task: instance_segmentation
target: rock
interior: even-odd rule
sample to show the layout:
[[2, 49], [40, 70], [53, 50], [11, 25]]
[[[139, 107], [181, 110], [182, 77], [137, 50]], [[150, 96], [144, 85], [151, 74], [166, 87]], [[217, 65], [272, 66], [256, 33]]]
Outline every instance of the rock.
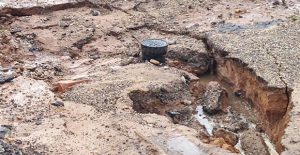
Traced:
[[203, 83], [202, 84], [200, 80], [196, 80], [198, 81], [192, 81], [190, 84], [190, 92], [191, 92], [193, 96], [197, 98], [202, 97], [206, 90], [205, 89], [205, 85]]
[[228, 144], [224, 144], [223, 143], [222, 148], [227, 150], [233, 153], [240, 153], [240, 151], [234, 147]]
[[69, 27], [70, 24], [67, 22], [61, 21], [59, 25], [60, 27], [65, 28]]
[[176, 44], [176, 40], [167, 40], [168, 45], [175, 45]]
[[188, 100], [183, 100], [183, 104], [187, 105], [191, 105], [192, 103], [192, 101]]
[[243, 11], [241, 9], [237, 9], [236, 8], [235, 13], [241, 13]]
[[11, 130], [11, 126], [4, 125], [0, 125], [0, 139], [4, 139], [9, 133], [10, 135]]
[[12, 27], [14, 28], [11, 28], [10, 32], [11, 34], [15, 34], [22, 31], [21, 29], [17, 27]]
[[90, 81], [88, 80], [76, 80], [78, 81], [74, 80], [63, 80], [65, 81], [60, 81], [53, 86], [55, 86], [55, 90], [60, 92], [64, 92], [72, 88], [73, 85], [74, 87], [74, 85]]
[[24, 154], [21, 149], [20, 149], [13, 145], [7, 143], [1, 140], [0, 141], [0, 154], [3, 155], [20, 155]]
[[15, 144], [21, 145], [22, 143], [22, 141], [18, 139], [16, 141], [15, 139]]
[[12, 73], [6, 73], [0, 72], [0, 84], [2, 84], [12, 81], [15, 77], [16, 76]]
[[241, 90], [236, 90], [238, 91], [234, 91], [234, 95], [241, 98], [245, 98], [245, 91]]
[[121, 39], [120, 36], [122, 34], [122, 30], [124, 29], [117, 27], [112, 27], [114, 28], [110, 29], [108, 33], [107, 34], [107, 35], [116, 37], [120, 39]]
[[235, 146], [238, 142], [238, 136], [234, 133], [230, 131], [228, 131], [222, 128], [218, 128], [213, 130], [213, 134], [215, 137], [219, 137], [223, 138], [226, 142], [227, 143], [231, 145], [231, 146]]
[[127, 58], [129, 59], [125, 59], [120, 62], [120, 66], [126, 66], [134, 62], [134, 58], [132, 57]]
[[210, 66], [210, 59], [206, 53], [202, 53], [197, 51], [186, 49], [176, 49], [168, 51], [167, 56], [169, 59], [176, 60], [171, 62], [170, 66], [175, 67], [179, 67], [184, 70], [195, 74], [199, 76], [202, 75], [208, 71]]
[[193, 112], [193, 109], [190, 107], [183, 107], [185, 108], [175, 111], [168, 111], [166, 112], [172, 119], [175, 124], [187, 124], [185, 123], [189, 121], [192, 116]]
[[280, 4], [279, 0], [272, 0], [272, 4], [275, 5], [280, 5]]
[[225, 140], [222, 138], [216, 138], [212, 140], [209, 144], [216, 145], [220, 147], [221, 147], [225, 144], [226, 144]]
[[37, 65], [33, 64], [26, 64], [22, 67], [25, 67], [23, 68], [31, 71], [34, 71], [37, 67]]
[[202, 102], [203, 108], [203, 110], [209, 114], [215, 114], [223, 110], [225, 111], [225, 109], [228, 104], [228, 96], [226, 90], [223, 88], [221, 86], [218, 82], [214, 81], [210, 82], [209, 82], [206, 88], [206, 90], [203, 96]]
[[228, 125], [228, 126], [225, 127], [226, 129], [231, 131], [234, 132], [238, 132], [243, 131], [249, 129], [249, 125], [246, 121], [240, 120], [242, 121], [238, 121]]
[[73, 42], [73, 46], [79, 48], [77, 49], [82, 49], [85, 44], [87, 44], [92, 41], [93, 37], [92, 39], [92, 35], [91, 35], [89, 36], [88, 36], [75, 42], [74, 44]]
[[250, 155], [269, 155], [269, 151], [268, 153], [266, 145], [263, 140], [263, 139], [260, 134], [261, 133], [256, 132], [253, 130], [249, 130], [245, 132], [244, 132], [241, 137], [241, 144], [243, 151], [244, 149], [245, 154]]
[[92, 16], [99, 16], [100, 14], [100, 12], [96, 10], [92, 10], [91, 12]]
[[52, 101], [51, 105], [59, 107], [64, 106], [64, 103], [61, 101], [57, 100], [53, 102]]
[[155, 65], [160, 65], [160, 62], [154, 59], [151, 59], [150, 62], [151, 63]]
[[193, 74], [183, 70], [182, 73], [182, 75], [188, 79], [190, 81], [200, 80], [199, 79], [199, 77], [198, 77]]

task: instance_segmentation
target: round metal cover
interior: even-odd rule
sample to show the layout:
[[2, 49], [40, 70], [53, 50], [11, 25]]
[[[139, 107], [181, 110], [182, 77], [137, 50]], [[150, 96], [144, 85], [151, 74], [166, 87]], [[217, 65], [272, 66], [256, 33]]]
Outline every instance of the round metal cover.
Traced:
[[168, 45], [167, 42], [164, 41], [160, 39], [146, 39], [148, 40], [144, 40], [142, 43], [143, 46], [151, 47], [155, 48], [160, 47], [164, 47]]

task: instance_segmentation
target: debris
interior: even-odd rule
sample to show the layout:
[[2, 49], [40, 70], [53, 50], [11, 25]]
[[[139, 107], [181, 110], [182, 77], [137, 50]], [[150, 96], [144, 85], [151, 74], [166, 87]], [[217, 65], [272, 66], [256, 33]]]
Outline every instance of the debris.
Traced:
[[6, 73], [0, 72], [0, 84], [2, 84], [12, 81], [15, 77], [14, 73], [15, 74], [16, 73], [12, 72], [8, 72]]
[[228, 144], [224, 144], [223, 143], [222, 148], [227, 150], [233, 153], [240, 153], [240, 151], [234, 147]]
[[222, 147], [224, 143], [225, 144], [226, 144], [225, 140], [222, 138], [216, 138], [212, 140], [209, 144], [216, 145], [220, 147]]
[[226, 142], [227, 143], [231, 145], [231, 146], [235, 146], [238, 142], [238, 136], [234, 133], [230, 131], [228, 131], [222, 128], [219, 128], [215, 129], [214, 127], [213, 134], [215, 137], [219, 137], [223, 138]]
[[154, 59], [151, 59], [150, 62], [151, 63], [155, 65], [160, 65], [160, 62]]
[[61, 107], [64, 106], [64, 103], [61, 101], [57, 100], [53, 102], [50, 104], [57, 107]]
[[168, 111], [167, 114], [171, 117], [175, 117], [176, 115], [180, 115], [180, 113], [176, 111]]
[[121, 61], [120, 66], [126, 66], [134, 62], [134, 57], [130, 57], [127, 59], [125, 59]]
[[[243, 132], [250, 128], [255, 128], [250, 122], [256, 123], [258, 130], [269, 135], [276, 147], [282, 147], [289, 151], [297, 147], [297, 137], [292, 137], [290, 143], [286, 136], [293, 136], [295, 132], [283, 129], [287, 126], [296, 130], [300, 128], [292, 122], [298, 111], [289, 111], [291, 106], [280, 108], [282, 113], [293, 117], [287, 119], [292, 125], [285, 124], [285, 118], [273, 111], [277, 106], [271, 103], [279, 101], [282, 105], [294, 100], [295, 96], [290, 96], [290, 81], [298, 82], [287, 71], [294, 62], [283, 63], [282, 56], [293, 58], [296, 54], [289, 54], [297, 43], [297, 35], [293, 35], [291, 45], [284, 44], [292, 37], [285, 37], [277, 44], [276, 36], [263, 39], [252, 38], [251, 40], [267, 41], [272, 44], [260, 47], [255, 45], [254, 54], [247, 52], [248, 46], [241, 46], [231, 49], [235, 45], [240, 45], [246, 37], [231, 45], [229, 43], [236, 40], [222, 35], [254, 29], [267, 29], [270, 25], [283, 26], [270, 22], [261, 24], [256, 22], [281, 18], [294, 14], [295, 10], [281, 7], [270, 8], [265, 2], [242, 1], [235, 3], [228, 1], [198, 1], [188, 0], [183, 3], [177, 0], [159, 1], [144, 0], [143, 2], [114, 0], [110, 3], [101, 1], [71, 0], [37, 2], [30, 0], [3, 0], [0, 4], [0, 63], [4, 68], [0, 72], [6, 73], [12, 68], [20, 77], [7, 79], [0, 87], [0, 110], [2, 123], [14, 124], [13, 137], [6, 133], [4, 145], [0, 139], [0, 154], [28, 154], [21, 152], [10, 152], [10, 148], [18, 150], [18, 145], [26, 151], [33, 149], [40, 154], [50, 153], [58, 154], [225, 154], [230, 152], [239, 153], [234, 146]], [[168, 49], [162, 44], [147, 44], [146, 50], [153, 52], [149, 55], [139, 49], [142, 38], [154, 38], [166, 40]], [[272, 83], [277, 75], [281, 75], [280, 83], [287, 82], [278, 92], [289, 98], [285, 103], [277, 94], [277, 87], [269, 87], [258, 82]], [[258, 127], [260, 120], [248, 113], [258, 114], [257, 107], [271, 118]], [[271, 58], [273, 42], [284, 49], [280, 54], [274, 54]], [[258, 74], [275, 70], [274, 79], [268, 80]], [[260, 99], [262, 106], [247, 106], [246, 99], [253, 100]], [[254, 67], [259, 67], [259, 72], [254, 70], [249, 75], [251, 79], [239, 77]], [[211, 80], [221, 81], [218, 86], [207, 85]], [[276, 67], [269, 67], [265, 62], [270, 59]], [[212, 39], [219, 36], [223, 39], [220, 44]], [[203, 140], [217, 146], [205, 145], [199, 141]], [[299, 16], [291, 17], [296, 26]], [[268, 57], [261, 59], [261, 54], [267, 52]], [[290, 5], [297, 9], [298, 5], [291, 2]], [[48, 86], [54, 83], [55, 90]], [[228, 102], [233, 109], [226, 108]], [[236, 91], [234, 97], [234, 90], [245, 90], [245, 92]], [[256, 62], [263, 62], [262, 68]], [[284, 34], [290, 29], [282, 29]], [[138, 142], [138, 147], [130, 147]], [[232, 83], [227, 85], [220, 80]], [[6, 11], [13, 15], [4, 15]], [[264, 38], [264, 33], [257, 38]], [[140, 57], [141, 53], [147, 64]], [[227, 64], [228, 60], [236, 62]], [[236, 66], [240, 71], [230, 67]], [[281, 22], [287, 26], [286, 20]], [[254, 3], [260, 3], [259, 8]], [[219, 33], [224, 29], [225, 33]], [[270, 50], [264, 50], [266, 46]], [[87, 143], [91, 147], [85, 147]]]
[[272, 0], [272, 4], [275, 5], [280, 5], [280, 4], [279, 0]]
[[12, 27], [14, 28], [11, 28], [10, 32], [11, 34], [15, 34], [22, 31], [21, 29], [17, 27]]
[[10, 135], [11, 130], [11, 126], [5, 125], [0, 125], [0, 139], [4, 139], [9, 133]]
[[242, 148], [245, 152], [245, 154], [250, 154], [257, 155], [255, 154], [264, 155], [269, 155], [269, 152], [267, 150], [266, 144], [265, 144], [261, 135], [259, 134], [261, 133], [256, 132], [253, 130], [249, 130], [245, 132], [244, 132], [241, 137], [241, 144]]
[[[188, 72], [191, 74], [196, 74], [194, 75], [200, 76], [206, 73], [209, 69], [210, 61], [211, 61], [207, 54], [204, 53], [206, 52], [198, 51], [197, 51], [193, 49], [186, 49], [178, 47], [179, 48], [174, 48], [169, 50], [167, 54], [167, 58], [172, 59], [168, 61], [168, 64], [173, 67], [179, 68]], [[195, 49], [197, 47], [196, 45]]]
[[24, 152], [23, 153], [22, 149], [21, 149], [16, 146], [5, 142], [6, 141], [0, 140], [0, 154], [3, 155], [17, 155], [28, 154]]
[[66, 81], [61, 81], [57, 82], [54, 86], [56, 91], [60, 92], [64, 92], [72, 88], [74, 85], [90, 81], [88, 80], [76, 80], [78, 81], [74, 80], [64, 80]]
[[203, 110], [209, 114], [215, 114], [225, 109], [225, 108], [228, 104], [228, 96], [226, 90], [223, 88], [221, 86], [218, 82], [214, 81], [210, 82], [209, 82], [206, 88], [206, 92], [204, 94], [203, 99], [201, 103], [203, 104]]
[[100, 12], [96, 10], [92, 10], [91, 12], [92, 16], [99, 16], [100, 14]]
[[168, 44], [171, 45], [175, 45], [177, 43], [176, 40], [167, 40]]
[[14, 141], [16, 142], [15, 143], [19, 145], [22, 144], [22, 141], [18, 139]]
[[192, 113], [193, 111], [191, 107], [183, 107], [185, 108], [175, 111], [167, 111], [166, 113], [172, 118], [174, 123], [177, 124], [186, 124], [191, 117], [192, 117]]

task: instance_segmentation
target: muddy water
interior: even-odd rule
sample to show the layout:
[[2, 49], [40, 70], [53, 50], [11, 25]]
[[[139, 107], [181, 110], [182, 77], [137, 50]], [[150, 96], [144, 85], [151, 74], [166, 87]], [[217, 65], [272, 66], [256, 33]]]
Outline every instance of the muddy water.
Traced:
[[212, 132], [215, 125], [215, 123], [211, 121], [207, 115], [206, 116], [203, 110], [203, 108], [200, 104], [200, 106], [198, 106], [196, 110], [197, 112], [196, 116], [195, 116], [197, 120], [198, 120], [200, 124], [204, 126], [207, 132], [210, 136], [212, 136]]
[[258, 116], [254, 109], [252, 108], [250, 103], [248, 102], [241, 96], [236, 95], [235, 91], [233, 90], [233, 86], [225, 82], [216, 75], [211, 74], [207, 74], [202, 76], [201, 77], [200, 75], [199, 80], [203, 85], [207, 85], [209, 82], [214, 81], [218, 81], [226, 90], [228, 94], [229, 104], [229, 105], [232, 109], [233, 110], [238, 113], [245, 117], [247, 120], [253, 123], [259, 123], [258, 120], [259, 119], [255, 116]]
[[[143, 113], [155, 113], [160, 115], [164, 115], [171, 119], [176, 124], [182, 124], [193, 128], [201, 132], [206, 138], [202, 139], [208, 143], [213, 142], [214, 138], [219, 138], [213, 135], [213, 128], [223, 128], [226, 130], [234, 132], [240, 137], [246, 130], [250, 129], [254, 131], [258, 128], [260, 132], [260, 123], [258, 120], [257, 116], [259, 116], [251, 105], [243, 96], [243, 92], [238, 90], [234, 90], [232, 85], [227, 83], [216, 75], [210, 74], [206, 74], [193, 79], [190, 83], [190, 89], [185, 89], [178, 92], [174, 92], [170, 93], [166, 91], [159, 90], [143, 91], [133, 91], [128, 95], [133, 102], [133, 108], [136, 112]], [[226, 111], [213, 115], [206, 114], [203, 110], [203, 106], [201, 105], [192, 104], [191, 102], [198, 103], [198, 99], [202, 97], [207, 85], [212, 81], [217, 81], [226, 90], [228, 98], [228, 107]], [[179, 137], [171, 140], [168, 143], [169, 149], [182, 154], [198, 154], [199, 152], [188, 142]], [[277, 155], [273, 145], [267, 137], [263, 137], [267, 147], [271, 155]], [[241, 143], [239, 143], [234, 146], [236, 148], [243, 154]], [[190, 91], [188, 96], [182, 92]], [[197, 114], [193, 113], [194, 108], [197, 112]], [[185, 100], [191, 101], [190, 103], [183, 101]], [[193, 115], [195, 119], [190, 119]], [[188, 151], [196, 151], [197, 152], [190, 152]], [[206, 131], [202, 132], [204, 128]], [[190, 108], [186, 108], [187, 105]], [[234, 150], [232, 152], [239, 151]], [[195, 120], [195, 122], [190, 121]]]
[[[208, 74], [206, 75], [200, 76], [198, 80], [202, 83], [200, 84], [207, 85], [209, 82], [214, 81], [218, 81], [226, 90], [228, 94], [229, 104], [229, 105], [232, 109], [234, 111], [239, 114], [239, 117], [246, 120], [249, 124], [249, 129], [251, 129], [255, 130], [255, 129], [257, 125], [255, 124], [260, 124], [257, 117], [258, 115], [254, 108], [252, 108], [251, 104], [244, 99], [242, 93], [238, 93], [234, 91], [232, 86], [229, 84], [225, 82], [217, 76], [212, 74]], [[211, 136], [213, 135], [212, 132], [214, 127], [222, 124], [219, 124], [215, 123], [214, 118], [207, 116], [203, 110], [203, 109], [202, 105], [198, 105], [196, 111], [198, 112], [195, 116], [196, 118], [202, 126], [204, 126], [208, 134]], [[262, 133], [262, 137], [265, 143], [270, 154], [271, 155], [279, 155], [276, 151], [274, 146], [267, 135], [266, 134]], [[240, 152], [243, 155], [245, 154], [242, 148], [240, 140], [239, 140], [237, 144], [235, 146]], [[229, 111], [227, 115], [233, 115]], [[239, 138], [240, 136], [243, 133], [239, 133]]]

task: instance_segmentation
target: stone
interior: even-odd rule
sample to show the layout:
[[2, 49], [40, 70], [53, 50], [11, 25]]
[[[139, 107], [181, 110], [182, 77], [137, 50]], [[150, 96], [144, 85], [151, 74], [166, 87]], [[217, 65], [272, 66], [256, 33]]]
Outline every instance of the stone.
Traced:
[[90, 81], [88, 80], [63, 80], [65, 81], [60, 81], [55, 84], [54, 87], [55, 85], [55, 90], [60, 92], [64, 92], [72, 88], [74, 85]]
[[31, 71], [34, 71], [37, 67], [37, 65], [33, 64], [26, 64], [22, 67], [25, 67], [23, 68]]
[[209, 144], [216, 145], [220, 147], [221, 147], [225, 144], [226, 144], [225, 140], [222, 138], [216, 138], [212, 140]]
[[10, 134], [11, 131], [10, 126], [4, 125], [0, 125], [0, 139], [4, 139], [8, 134]]
[[120, 66], [126, 66], [134, 62], [134, 58], [132, 57], [127, 58], [129, 59], [125, 59], [120, 62]]
[[241, 144], [243, 151], [244, 149], [245, 154], [254, 155], [269, 155], [269, 151], [268, 153], [266, 145], [263, 140], [263, 139], [259, 133], [253, 130], [249, 130], [245, 132], [241, 135]]
[[184, 70], [192, 73], [199, 76], [204, 74], [208, 72], [210, 65], [210, 61], [211, 61], [208, 55], [204, 52], [197, 51], [186, 49], [178, 48], [174, 49], [170, 49], [172, 50], [168, 51], [167, 56], [169, 59], [176, 60], [174, 61], [170, 61], [170, 66], [178, 68], [178, 67]]
[[21, 29], [17, 27], [12, 27], [14, 28], [11, 28], [10, 32], [11, 34], [15, 34], [22, 31]]
[[185, 122], [187, 122], [192, 117], [193, 109], [190, 107], [183, 107], [185, 108], [175, 111], [168, 111], [166, 112], [172, 119], [175, 124], [185, 124]]
[[279, 0], [272, 0], [272, 4], [275, 5], [279, 5], [280, 4]]
[[150, 62], [151, 63], [155, 65], [160, 65], [160, 62], [154, 59], [151, 59]]
[[204, 111], [212, 115], [217, 113], [223, 110], [225, 111], [225, 109], [228, 104], [228, 95], [225, 89], [221, 87], [221, 86], [218, 82], [214, 81], [210, 81], [212, 82], [209, 82], [206, 88], [206, 90], [203, 96], [202, 102], [203, 108]]
[[230, 131], [234, 132], [238, 132], [243, 131], [249, 129], [249, 123], [245, 121], [241, 120], [236, 122], [235, 122], [227, 126], [226, 125], [226, 129], [228, 129]]
[[228, 144], [224, 144], [223, 143], [222, 148], [227, 150], [233, 153], [240, 153], [240, 151], [234, 147]]
[[175, 45], [176, 44], [176, 40], [167, 40], [168, 45]]
[[226, 142], [227, 143], [231, 145], [231, 146], [235, 146], [238, 142], [238, 136], [234, 133], [230, 131], [228, 131], [222, 128], [214, 128], [213, 133], [213, 134], [215, 137], [219, 137], [223, 138]]
[[61, 101], [57, 100], [53, 102], [52, 101], [51, 105], [58, 107], [64, 106], [64, 103]]
[[15, 77], [16, 76], [12, 73], [6, 73], [0, 72], [0, 84], [2, 84], [12, 81]]
[[29, 154], [33, 154], [33, 152], [27, 153], [26, 151], [26, 153], [22, 151], [23, 150], [14, 145], [7, 143], [4, 141], [0, 140], [0, 154], [3, 155], [16, 155]]
[[91, 12], [92, 16], [99, 16], [100, 14], [100, 12], [96, 10], [92, 10]]

